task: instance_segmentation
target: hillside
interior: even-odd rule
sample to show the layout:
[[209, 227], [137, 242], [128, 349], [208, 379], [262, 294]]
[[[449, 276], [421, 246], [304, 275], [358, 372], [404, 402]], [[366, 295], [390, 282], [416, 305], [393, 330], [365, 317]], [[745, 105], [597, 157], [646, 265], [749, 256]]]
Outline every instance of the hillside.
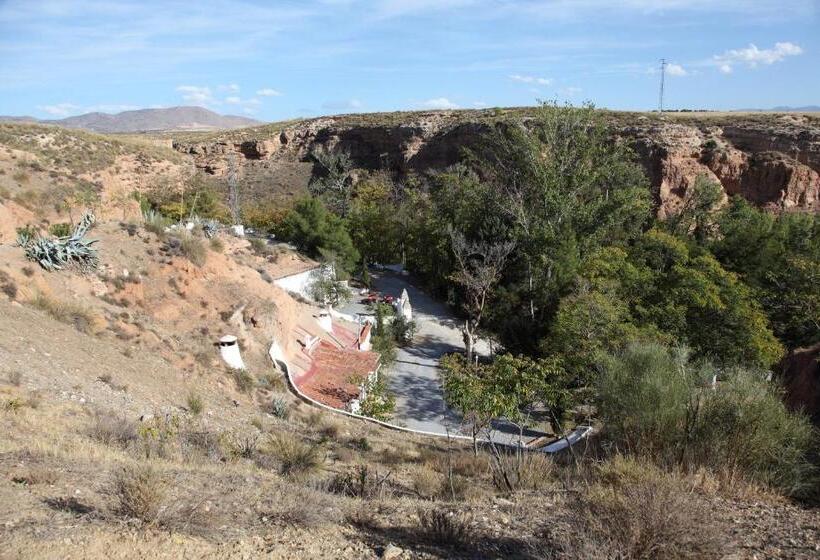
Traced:
[[202, 107], [190, 106], [132, 110], [114, 114], [95, 112], [59, 119], [36, 120], [30, 117], [0, 117], [0, 122], [39, 122], [74, 129], [78, 129], [101, 133], [129, 133], [163, 131], [201, 131], [230, 129], [258, 125], [259, 121], [247, 117], [219, 114]]
[[[342, 318], [325, 328], [326, 308], [282, 287], [273, 280], [311, 270], [317, 264], [285, 243], [260, 237], [238, 238], [226, 226], [208, 240], [199, 224], [190, 233], [156, 213], [141, 212], [140, 201], [187, 218], [189, 207], [216, 193], [206, 210], [221, 215], [229, 155], [237, 155], [244, 208], [283, 213], [305, 190], [315, 171], [310, 155], [317, 148], [348, 150], [356, 165], [349, 178], [381, 169], [402, 180], [456, 162], [462, 149], [499, 119], [527, 115], [527, 109], [342, 116], [215, 132], [110, 136], [37, 124], [0, 124], [0, 451], [0, 558], [332, 558], [393, 559], [498, 558], [535, 559], [626, 558], [816, 558], [820, 550], [820, 509], [743, 475], [742, 466], [727, 463], [720, 468], [666, 466], [625, 448], [618, 454], [603, 437], [601, 423], [593, 417], [595, 434], [571, 451], [554, 455], [473, 449], [470, 441], [405, 432], [317, 406], [295, 390], [292, 371], [315, 372], [315, 345], [344, 348], [345, 335], [358, 345], [359, 327]], [[648, 115], [612, 113], [612, 130], [633, 143], [650, 175], [661, 212], [672, 211], [697, 174], [711, 172], [723, 185], [770, 209], [816, 211], [820, 121], [807, 116]], [[17, 228], [61, 229], [88, 207], [98, 216], [87, 237], [97, 240], [98, 267], [48, 272], [27, 258], [16, 242]], [[438, 319], [435, 329], [418, 331], [431, 340], [406, 348], [407, 362], [430, 362], [428, 348], [446, 347]], [[234, 334], [247, 371], [229, 370], [220, 357], [219, 339]], [[813, 353], [800, 352], [791, 368], [815, 376]], [[588, 409], [567, 410], [568, 422], [589, 421]], [[757, 417], [742, 417], [744, 428], [768, 424]], [[430, 303], [415, 310], [417, 321], [428, 320]], [[795, 384], [801, 392], [816, 387], [808, 376]]]

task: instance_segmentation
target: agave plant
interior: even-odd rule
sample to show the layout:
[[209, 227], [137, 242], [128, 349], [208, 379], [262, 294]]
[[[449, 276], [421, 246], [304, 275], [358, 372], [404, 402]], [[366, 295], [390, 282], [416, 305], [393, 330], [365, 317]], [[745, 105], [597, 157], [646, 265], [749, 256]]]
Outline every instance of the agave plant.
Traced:
[[96, 249], [91, 246], [98, 241], [85, 239], [85, 235], [95, 220], [94, 214], [87, 211], [69, 236], [50, 238], [43, 237], [28, 230], [22, 230], [18, 233], [17, 244], [24, 249], [27, 258], [35, 262], [48, 271], [60, 270], [70, 264], [76, 264], [82, 269], [89, 269], [96, 268], [98, 264], [98, 257]]

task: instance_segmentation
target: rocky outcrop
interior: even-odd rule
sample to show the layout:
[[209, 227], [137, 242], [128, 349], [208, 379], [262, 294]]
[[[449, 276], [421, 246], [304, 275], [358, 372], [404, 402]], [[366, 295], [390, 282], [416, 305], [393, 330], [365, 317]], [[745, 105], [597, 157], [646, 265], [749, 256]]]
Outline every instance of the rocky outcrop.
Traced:
[[[612, 135], [628, 142], [634, 149], [649, 177], [659, 216], [675, 214], [689, 194], [697, 178], [702, 175], [722, 185], [727, 195], [740, 195], [760, 206], [776, 210], [820, 211], [820, 120], [798, 115], [669, 117], [611, 113]], [[304, 190], [311, 173], [293, 173], [293, 164], [309, 165], [309, 154], [317, 148], [348, 151], [357, 166], [365, 169], [390, 171], [400, 177], [410, 173], [441, 169], [460, 160], [465, 149], [476, 145], [483, 134], [498, 121], [491, 112], [442, 111], [402, 114], [331, 117], [307, 120], [283, 127], [267, 126], [207, 141], [174, 143], [174, 148], [193, 157], [197, 167], [210, 174], [223, 175], [227, 169], [227, 157], [231, 152], [240, 155], [243, 176], [252, 177], [258, 185], [275, 184], [292, 193]]]
[[782, 362], [780, 368], [780, 376], [786, 392], [786, 401], [789, 407], [794, 410], [801, 410], [808, 414], [816, 424], [820, 425], [820, 342], [808, 348], [798, 349], [790, 353]]

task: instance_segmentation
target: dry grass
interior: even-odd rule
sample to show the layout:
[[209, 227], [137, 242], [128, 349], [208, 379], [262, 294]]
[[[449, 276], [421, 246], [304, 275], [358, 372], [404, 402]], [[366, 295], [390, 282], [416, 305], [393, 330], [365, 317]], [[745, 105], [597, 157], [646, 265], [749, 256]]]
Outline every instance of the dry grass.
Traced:
[[96, 319], [94, 313], [87, 307], [71, 302], [61, 301], [42, 293], [37, 293], [28, 303], [32, 306], [45, 312], [58, 321], [74, 326], [79, 331], [88, 334], [92, 333]]
[[705, 559], [723, 557], [725, 541], [722, 522], [711, 515], [704, 501], [679, 478], [642, 463], [616, 458], [599, 466], [593, 474], [593, 479], [570, 504], [571, 537], [566, 533], [559, 537], [548, 529], [546, 539], [566, 557], [586, 557], [640, 559], [669, 558], [682, 559]]
[[419, 510], [418, 514], [419, 522], [419, 530], [423, 538], [427, 541], [439, 545], [458, 547], [462, 547], [473, 541], [475, 536], [472, 526], [473, 517], [464, 512], [440, 509], [433, 509], [429, 510]]
[[286, 434], [279, 434], [272, 437], [269, 446], [269, 453], [280, 463], [280, 473], [285, 476], [298, 479], [304, 478], [317, 472], [321, 467], [323, 460], [323, 452], [319, 446], [311, 442], [301, 440], [294, 436]]
[[538, 453], [516, 452], [507, 453], [502, 452], [497, 459], [492, 462], [492, 478], [496, 488], [503, 492], [530, 491], [537, 491], [549, 487], [553, 482], [553, 474], [555, 467], [551, 458], [544, 454]]
[[107, 446], [124, 449], [135, 443], [138, 439], [137, 424], [113, 413], [97, 413], [94, 418], [92, 423], [87, 432], [88, 436], [94, 440]]
[[118, 502], [117, 513], [125, 517], [137, 519], [145, 523], [155, 523], [158, 519], [165, 494], [165, 484], [161, 476], [148, 465], [140, 465], [133, 467], [124, 467], [115, 474], [113, 482], [113, 492]]
[[19, 470], [12, 475], [11, 479], [14, 483], [29, 485], [53, 485], [58, 479], [57, 473], [53, 470], [41, 466], [37, 466]]

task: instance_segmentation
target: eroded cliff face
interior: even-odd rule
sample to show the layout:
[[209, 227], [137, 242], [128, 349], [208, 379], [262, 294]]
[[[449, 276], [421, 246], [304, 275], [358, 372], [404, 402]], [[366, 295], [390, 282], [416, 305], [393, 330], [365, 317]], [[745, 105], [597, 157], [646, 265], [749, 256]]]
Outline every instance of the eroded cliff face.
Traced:
[[[663, 217], [675, 213], [690, 193], [697, 177], [703, 175], [721, 184], [727, 195], [740, 195], [760, 206], [775, 210], [820, 211], [820, 119], [806, 115], [788, 114], [698, 116], [668, 116], [610, 113], [612, 135], [628, 142], [634, 149], [649, 178], [659, 215]], [[280, 127], [273, 125], [231, 133], [198, 141], [175, 141], [174, 148], [193, 157], [196, 166], [208, 173], [222, 175], [227, 171], [228, 154], [236, 154], [241, 164], [241, 175], [258, 188], [282, 189], [292, 194], [304, 191], [312, 172], [309, 154], [317, 148], [348, 151], [359, 168], [388, 170], [401, 177], [411, 173], [441, 169], [460, 160], [465, 148], [473, 146], [498, 120], [489, 112], [441, 111], [392, 115], [388, 118], [353, 116], [318, 118]]]

